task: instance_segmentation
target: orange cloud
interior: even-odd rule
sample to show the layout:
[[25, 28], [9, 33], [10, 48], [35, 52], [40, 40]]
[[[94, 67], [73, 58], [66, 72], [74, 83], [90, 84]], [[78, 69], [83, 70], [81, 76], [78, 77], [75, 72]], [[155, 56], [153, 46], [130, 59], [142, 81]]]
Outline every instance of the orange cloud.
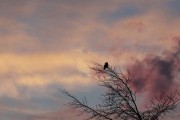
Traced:
[[[39, 1], [35, 0], [27, 1], [0, 1], [0, 75], [1, 79], [0, 92], [0, 98], [7, 97], [22, 99], [29, 99], [35, 96], [41, 96], [45, 94], [51, 94], [48, 86], [61, 86], [68, 89], [75, 90], [82, 89], [86, 90], [90, 87], [96, 84], [90, 75], [89, 68], [91, 61], [94, 61], [102, 64], [107, 61], [113, 66], [117, 66], [124, 70], [124, 66], [132, 62], [137, 58], [143, 60], [146, 54], [161, 54], [165, 49], [170, 50], [174, 43], [180, 36], [179, 30], [180, 26], [180, 19], [178, 15], [176, 19], [169, 17], [170, 13], [166, 5], [170, 2], [169, 0], [151, 1], [138, 0], [134, 1], [130, 0], [99, 0], [75, 2], [67, 0], [53, 1]], [[47, 116], [34, 118], [36, 120], [48, 120], [54, 117], [48, 114]], [[137, 14], [129, 15], [128, 10], [134, 7], [138, 10]], [[28, 114], [33, 114], [27, 109], [18, 110], [21, 112], [25, 111]], [[18, 109], [15, 108], [11, 110], [17, 113]], [[123, 15], [117, 14], [122, 11]], [[126, 17], [122, 16], [127, 13]], [[64, 120], [67, 117], [63, 116]], [[56, 113], [55, 116], [60, 114]]]

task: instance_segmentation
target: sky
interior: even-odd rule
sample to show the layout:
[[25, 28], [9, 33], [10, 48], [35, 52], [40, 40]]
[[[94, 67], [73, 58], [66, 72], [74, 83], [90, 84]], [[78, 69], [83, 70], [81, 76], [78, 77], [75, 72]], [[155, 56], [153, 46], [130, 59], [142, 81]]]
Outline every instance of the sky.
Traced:
[[[77, 117], [74, 111], [71, 110], [65, 105], [69, 99], [60, 93], [58, 89], [66, 89], [79, 98], [86, 96], [90, 105], [99, 102], [98, 97], [102, 91], [97, 84], [99, 82], [94, 80], [89, 68], [92, 64], [92, 60], [103, 65], [107, 60], [111, 66], [124, 70], [129, 69], [136, 72], [134, 73], [144, 75], [144, 70], [147, 71], [152, 67], [144, 68], [141, 63], [146, 66], [149, 65], [158, 65], [162, 68], [167, 69], [172, 71], [157, 74], [153, 73], [151, 80], [141, 81], [137, 75], [134, 87], [140, 92], [146, 90], [150, 90], [150, 94], [156, 92], [158, 88], [171, 89], [179, 86], [180, 82], [178, 78], [180, 78], [176, 73], [180, 72], [179, 59], [179, 48], [180, 34], [179, 30], [180, 26], [180, 0], [90, 0], [0, 0], [0, 91], [0, 120], [81, 120], [84, 116]], [[175, 113], [164, 119], [171, 120], [177, 120], [180, 116], [180, 107]], [[155, 81], [163, 77], [163, 83]], [[176, 61], [171, 64], [171, 60]], [[141, 73], [136, 73], [138, 69]]]

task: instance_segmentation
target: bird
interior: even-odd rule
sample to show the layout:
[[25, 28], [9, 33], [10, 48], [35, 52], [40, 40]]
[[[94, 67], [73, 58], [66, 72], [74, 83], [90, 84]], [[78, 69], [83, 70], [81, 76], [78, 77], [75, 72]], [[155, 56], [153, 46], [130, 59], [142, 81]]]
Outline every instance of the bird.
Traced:
[[108, 62], [105, 62], [104, 67], [104, 71], [107, 67], [108, 69]]

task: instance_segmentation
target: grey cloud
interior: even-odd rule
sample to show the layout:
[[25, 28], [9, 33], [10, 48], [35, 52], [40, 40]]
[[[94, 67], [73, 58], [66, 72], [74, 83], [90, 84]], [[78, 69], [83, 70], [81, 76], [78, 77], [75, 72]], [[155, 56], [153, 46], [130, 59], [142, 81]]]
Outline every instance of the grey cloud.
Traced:
[[[0, 50], [3, 53], [8, 52], [17, 53], [52, 52], [62, 52], [79, 48], [86, 49], [90, 51], [95, 51], [99, 52], [108, 51], [112, 43], [106, 32], [103, 33], [104, 30], [103, 27], [108, 27], [108, 25], [103, 23], [104, 18], [98, 17], [104, 14], [113, 15], [113, 12], [117, 12], [123, 5], [127, 6], [132, 3], [129, 1], [118, 1], [114, 0], [114, 1], [105, 0], [95, 1], [96, 0], [91, 1], [87, 0], [87, 1], [80, 0], [75, 2], [71, 0], [49, 1], [48, 0], [42, 1], [38, 1], [36, 0], [28, 2], [22, 1], [14, 1], [13, 2], [7, 1], [1, 1], [2, 9], [1, 11], [8, 11], [6, 20], [10, 18], [14, 23], [20, 23], [25, 25], [28, 27], [25, 29], [18, 29], [14, 31], [23, 31], [26, 38], [17, 38], [22, 40], [13, 42], [6, 39]], [[12, 34], [8, 31], [8, 35], [15, 39], [16, 39], [16, 36]], [[15, 19], [11, 19], [11, 17], [11, 13], [14, 18]], [[27, 12], [30, 11], [30, 12], [27, 16]], [[3, 12], [2, 15], [6, 15]], [[99, 41], [100, 43], [95, 42]], [[137, 6], [133, 7], [136, 8]]]
[[[175, 81], [176, 77], [174, 77], [178, 74], [179, 74], [179, 61], [180, 48], [178, 44], [178, 46], [174, 52], [165, 52], [164, 55], [165, 53], [164, 57], [156, 56], [147, 56], [144, 60], [135, 62], [133, 65], [129, 66], [129, 69], [132, 76], [132, 84], [136, 91], [140, 92], [146, 90], [148, 90], [150, 94], [151, 95], [155, 95], [156, 92], [158, 95], [158, 91], [164, 90], [166, 91], [176, 88], [178, 83], [175, 83], [178, 81]], [[179, 42], [178, 40], [177, 42]]]

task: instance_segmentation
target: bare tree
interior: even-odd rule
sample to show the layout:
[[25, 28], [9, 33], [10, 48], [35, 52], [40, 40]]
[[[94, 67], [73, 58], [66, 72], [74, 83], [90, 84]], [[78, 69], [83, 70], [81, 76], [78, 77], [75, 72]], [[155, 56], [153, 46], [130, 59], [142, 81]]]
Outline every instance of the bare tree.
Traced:
[[100, 120], [158, 120], [168, 113], [175, 110], [176, 109], [179, 102], [179, 96], [180, 96], [178, 91], [165, 92], [161, 91], [159, 96], [155, 96], [151, 101], [151, 105], [146, 107], [145, 111], [140, 111], [137, 105], [136, 100], [136, 94], [131, 87], [131, 81], [130, 74], [131, 73], [127, 72], [129, 74], [126, 75], [121, 72], [116, 72], [118, 71], [114, 68], [109, 67], [104, 70], [102, 65], [95, 63], [94, 62], [94, 67], [91, 67], [92, 71], [93, 71], [100, 82], [100, 86], [107, 88], [107, 90], [102, 96], [102, 102], [95, 107], [93, 108], [87, 105], [87, 101], [84, 97], [80, 102], [75, 96], [71, 95], [68, 91], [64, 90], [62, 91], [65, 95], [70, 97], [71, 101], [69, 102], [69, 106], [80, 111], [80, 115], [82, 113], [87, 113], [88, 115], [87, 120], [93, 119]]

